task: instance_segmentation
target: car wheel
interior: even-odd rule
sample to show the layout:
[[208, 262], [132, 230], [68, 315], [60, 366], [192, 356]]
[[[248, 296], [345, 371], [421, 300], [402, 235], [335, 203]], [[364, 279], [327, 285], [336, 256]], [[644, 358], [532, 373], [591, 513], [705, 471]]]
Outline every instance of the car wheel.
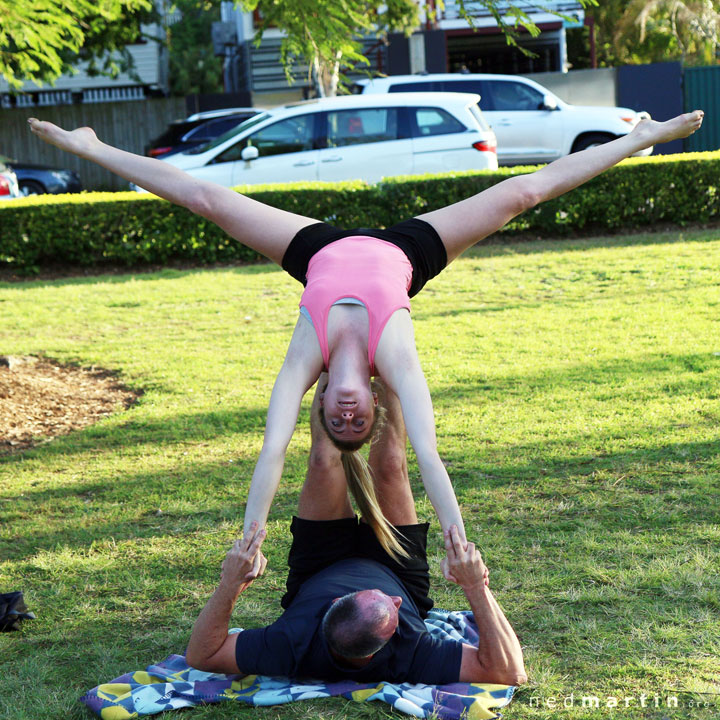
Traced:
[[23, 196], [25, 196], [44, 194], [46, 191], [44, 187], [41, 184], [31, 180], [24, 180], [19, 182], [19, 188]]
[[616, 138], [615, 136], [603, 133], [591, 133], [581, 137], [580, 139], [576, 140], [572, 148], [572, 152], [577, 152], [606, 143]]

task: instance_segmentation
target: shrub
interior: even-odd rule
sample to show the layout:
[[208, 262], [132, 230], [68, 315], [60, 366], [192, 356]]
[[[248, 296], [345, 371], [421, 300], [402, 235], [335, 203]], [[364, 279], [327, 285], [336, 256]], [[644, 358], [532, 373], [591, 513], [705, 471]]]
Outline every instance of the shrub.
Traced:
[[[127, 192], [35, 197], [0, 203], [0, 265], [27, 274], [55, 265], [100, 266], [106, 264], [136, 266], [181, 261], [200, 263], [258, 260], [259, 254], [233, 240], [211, 222], [153, 196]], [[706, 221], [719, 216], [718, 181], [720, 174], [720, 151], [630, 159], [590, 182], [515, 219], [503, 229], [503, 233], [531, 232], [539, 236], [567, 235], [577, 230], [604, 232], [663, 223]], [[529, 172], [537, 168], [518, 167], [489, 172], [470, 172], [391, 178], [372, 186], [359, 181], [336, 183], [298, 183], [238, 188], [246, 195], [270, 205], [344, 227], [385, 227], [406, 218], [455, 203], [512, 176]]]

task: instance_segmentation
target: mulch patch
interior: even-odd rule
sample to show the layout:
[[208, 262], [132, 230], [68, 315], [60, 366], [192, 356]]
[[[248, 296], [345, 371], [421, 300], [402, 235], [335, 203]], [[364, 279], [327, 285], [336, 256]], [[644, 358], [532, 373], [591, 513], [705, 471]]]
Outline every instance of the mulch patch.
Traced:
[[95, 423], [105, 417], [134, 404], [142, 392], [122, 385], [113, 372], [96, 367], [84, 368], [71, 365], [63, 365], [45, 357], [21, 356], [0, 356], [0, 454], [7, 454], [28, 448]]

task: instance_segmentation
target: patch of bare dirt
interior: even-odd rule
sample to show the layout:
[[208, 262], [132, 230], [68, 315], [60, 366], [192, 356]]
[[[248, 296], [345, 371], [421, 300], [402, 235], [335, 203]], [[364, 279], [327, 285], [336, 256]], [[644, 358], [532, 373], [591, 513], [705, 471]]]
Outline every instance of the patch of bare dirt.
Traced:
[[62, 365], [44, 357], [0, 356], [0, 454], [22, 450], [95, 423], [118, 410], [130, 407], [142, 393], [122, 385], [113, 373], [104, 369]]

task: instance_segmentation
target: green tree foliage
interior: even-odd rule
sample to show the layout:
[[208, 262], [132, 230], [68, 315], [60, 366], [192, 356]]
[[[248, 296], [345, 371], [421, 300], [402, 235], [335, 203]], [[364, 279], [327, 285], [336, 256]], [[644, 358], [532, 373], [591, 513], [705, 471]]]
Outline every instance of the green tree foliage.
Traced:
[[140, 24], [156, 21], [158, 16], [151, 0], [0, 0], [0, 73], [12, 87], [19, 88], [24, 81], [52, 82], [64, 72], [72, 72], [79, 61], [88, 61], [88, 73], [102, 73], [112, 75], [132, 69], [132, 63], [125, 46], [141, 39]]
[[707, 65], [716, 63], [720, 40], [720, 4], [715, 0], [604, 0], [599, 5], [588, 10], [586, 15], [593, 18], [596, 29], [598, 65], [603, 66], [615, 66], [628, 63], [635, 64], [673, 60], [678, 60], [689, 65]]
[[[311, 69], [316, 88], [320, 96], [332, 96], [338, 91], [343, 71], [369, 65], [357, 38], [371, 33], [381, 38], [389, 32], [403, 32], [409, 35], [419, 26], [421, 5], [431, 17], [445, 6], [441, 0], [431, 3], [420, 0], [236, 0], [244, 10], [259, 10], [262, 18], [256, 42], [260, 42], [263, 33], [268, 27], [277, 26], [286, 32], [281, 45], [281, 59], [289, 80], [291, 66], [298, 59], [304, 60]], [[517, 46], [520, 27], [535, 36], [540, 32], [528, 14], [532, 5], [523, 7], [498, 0], [479, 0], [471, 3], [459, 0], [459, 12], [472, 26], [474, 14], [480, 10], [488, 12], [497, 20], [509, 43]], [[584, 6], [595, 4], [596, 0], [579, 0]]]
[[207, 93], [222, 92], [223, 88], [222, 76], [223, 66], [223, 59], [215, 56], [211, 39], [212, 23], [220, 20], [220, 8], [218, 0], [175, 0], [173, 7], [181, 12], [181, 19], [169, 26], [167, 34], [169, 53], [169, 81], [171, 94], [181, 96], [196, 93]]
[[342, 71], [360, 65], [370, 65], [362, 52], [362, 46], [357, 37], [373, 32], [381, 37], [388, 32], [411, 32], [419, 23], [418, 5], [412, 0], [388, 0], [381, 2], [374, 0], [239, 0], [243, 9], [251, 11], [259, 10], [262, 19], [256, 40], [258, 45], [266, 28], [276, 26], [286, 31], [281, 46], [281, 60], [290, 81], [292, 65], [299, 59], [304, 60], [311, 70], [319, 96], [331, 96], [336, 94]]

